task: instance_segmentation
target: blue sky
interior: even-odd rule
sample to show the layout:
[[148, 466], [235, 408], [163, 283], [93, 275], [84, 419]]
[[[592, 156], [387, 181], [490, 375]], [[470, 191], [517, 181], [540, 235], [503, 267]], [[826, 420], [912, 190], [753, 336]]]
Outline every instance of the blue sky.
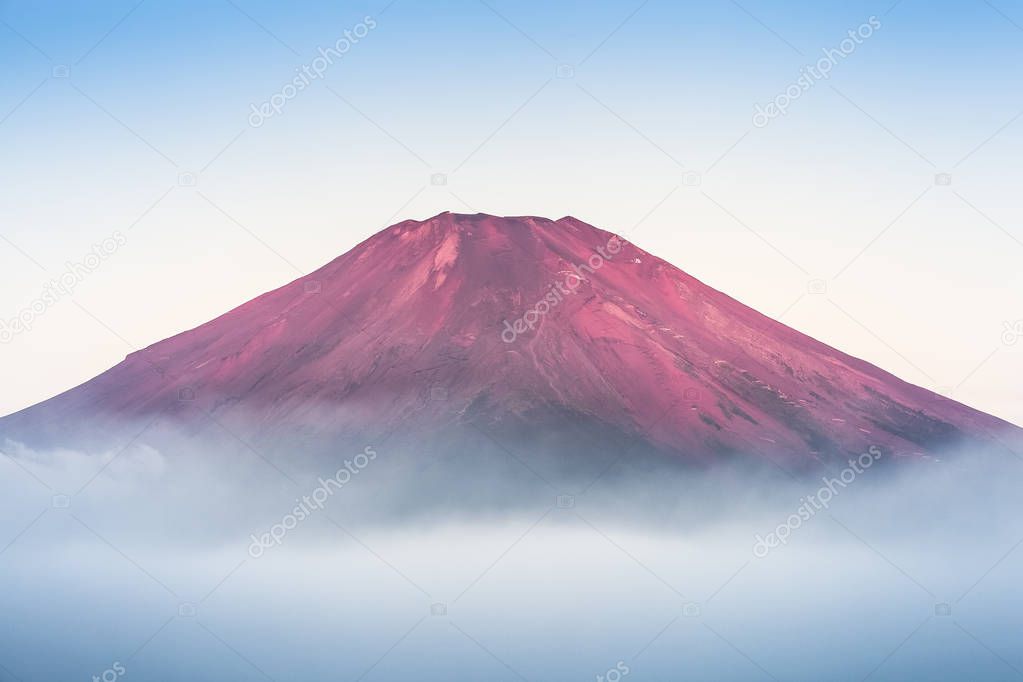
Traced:
[[[1023, 341], [1004, 331], [1023, 318], [1023, 208], [1016, 197], [1021, 178], [1023, 3], [1003, 0], [943, 2], [586, 2], [308, 2], [290, 5], [254, 1], [8, 2], [0, 2], [0, 181], [6, 189], [0, 209], [0, 319], [14, 319], [39, 299], [45, 286], [118, 230], [126, 242], [32, 320], [32, 328], [0, 346], [1, 413], [26, 406], [96, 375], [133, 350], [203, 321], [331, 259], [390, 223], [446, 210], [559, 217], [568, 214], [627, 235], [639, 245], [766, 313], [903, 377], [1014, 421], [1023, 423]], [[769, 103], [872, 16], [880, 26], [764, 127], [752, 123], [753, 107]], [[251, 127], [248, 115], [369, 16], [375, 26], [259, 127]]]

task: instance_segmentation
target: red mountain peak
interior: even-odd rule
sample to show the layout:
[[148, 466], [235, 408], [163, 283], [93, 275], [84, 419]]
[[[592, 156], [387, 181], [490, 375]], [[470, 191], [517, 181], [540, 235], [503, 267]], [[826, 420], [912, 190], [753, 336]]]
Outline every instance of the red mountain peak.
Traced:
[[726, 453], [774, 453], [799, 462], [850, 455], [874, 446], [919, 457], [961, 439], [985, 439], [987, 432], [1013, 426], [912, 385], [767, 318], [618, 237], [574, 218], [506, 217], [445, 212], [423, 221], [406, 220], [383, 230], [311, 274], [261, 296], [197, 328], [148, 347], [90, 382], [0, 422], [0, 433], [26, 434], [71, 420], [143, 418], [164, 412], [184, 418], [181, 395], [194, 395], [210, 415], [245, 417], [266, 437], [296, 430], [328, 438], [354, 433], [435, 433], [464, 426], [559, 430], [568, 422], [590, 425], [686, 458], [707, 461]]

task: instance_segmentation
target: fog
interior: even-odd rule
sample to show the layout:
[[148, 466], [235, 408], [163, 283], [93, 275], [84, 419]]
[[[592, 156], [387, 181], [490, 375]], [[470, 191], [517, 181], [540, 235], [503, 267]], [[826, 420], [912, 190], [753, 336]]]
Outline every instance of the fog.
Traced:
[[511, 442], [492, 449], [423, 452], [383, 442], [344, 446], [333, 456], [265, 455], [248, 446], [162, 444], [141, 438], [103, 450], [39, 449], [7, 440], [0, 460], [0, 604], [6, 615], [0, 646], [0, 680], [138, 679], [143, 680], [566, 680], [570, 679], [703, 680], [1006, 680], [1022, 675], [1023, 591], [1016, 580], [1023, 565], [1023, 460], [1017, 443], [946, 453], [938, 460], [904, 462], [880, 450], [824, 472], [795, 473], [784, 463], [695, 469], [619, 453], [600, 453], [590, 465], [565, 467], [557, 453], [530, 452]]

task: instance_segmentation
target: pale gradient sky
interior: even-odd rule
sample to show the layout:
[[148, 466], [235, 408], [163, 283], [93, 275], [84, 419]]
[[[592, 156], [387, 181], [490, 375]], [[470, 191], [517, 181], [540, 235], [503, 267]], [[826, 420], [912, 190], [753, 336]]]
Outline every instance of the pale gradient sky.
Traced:
[[[576, 217], [610, 230], [769, 315], [911, 381], [1023, 424], [1023, 338], [1003, 334], [1005, 324], [1023, 320], [1023, 204], [1018, 199], [1023, 151], [1023, 1], [848, 2], [561, 2], [557, 1], [307, 2], [295, 7], [253, 0], [78, 2], [0, 0], [0, 184], [0, 318], [10, 320], [39, 297], [45, 283], [119, 229], [128, 241], [9, 343], [0, 346], [0, 415], [31, 405], [92, 377], [142, 347], [206, 320], [330, 260], [390, 223], [445, 211]], [[765, 128], [752, 126], [754, 104], [765, 104], [872, 15], [882, 26]], [[261, 127], [249, 126], [250, 104], [263, 102], [368, 14], [377, 26]], [[813, 279], [826, 279], [826, 294], [807, 293]], [[183, 172], [198, 175], [197, 187], [179, 185]], [[572, 65], [571, 77], [557, 77], [558, 64]], [[447, 174], [447, 185], [431, 185], [433, 173]], [[950, 173], [951, 185], [935, 184], [937, 173]]]

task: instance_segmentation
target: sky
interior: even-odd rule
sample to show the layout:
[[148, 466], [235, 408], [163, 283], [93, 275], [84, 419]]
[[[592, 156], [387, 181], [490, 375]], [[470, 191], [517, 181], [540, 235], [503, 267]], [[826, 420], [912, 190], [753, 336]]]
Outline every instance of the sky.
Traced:
[[196, 325], [322, 265], [391, 223], [446, 211], [507, 215], [574, 216], [620, 235], [760, 311], [908, 380], [1015, 422], [1023, 424], [1023, 205], [1018, 201], [1023, 147], [1023, 2], [888, 0], [880, 2], [585, 2], [485, 0], [274, 3], [250, 0], [78, 2], [0, 0], [0, 278], [0, 415], [26, 407], [94, 377], [134, 350]]

